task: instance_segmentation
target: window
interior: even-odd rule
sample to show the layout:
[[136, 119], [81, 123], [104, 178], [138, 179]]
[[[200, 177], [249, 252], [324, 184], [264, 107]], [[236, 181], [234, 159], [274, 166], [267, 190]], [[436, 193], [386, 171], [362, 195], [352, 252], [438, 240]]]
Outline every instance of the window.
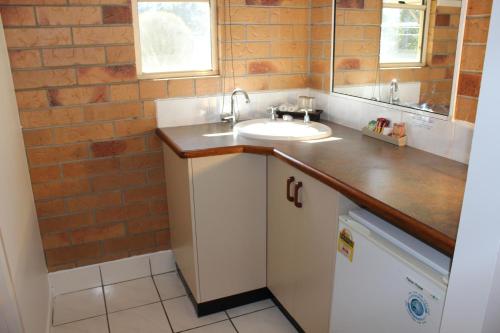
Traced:
[[171, 1], [167, 0], [132, 0], [133, 9], [134, 31], [136, 60], [138, 76], [145, 78], [179, 77], [188, 76], [211, 75], [217, 74], [217, 48], [215, 0], [198, 0], [194, 1], [180, 0]]
[[424, 65], [425, 61], [425, 52], [428, 16], [428, 8], [425, 0], [408, 0], [404, 1], [390, 0], [384, 0], [383, 3], [381, 33], [380, 59], [381, 66], [388, 67], [415, 66]]

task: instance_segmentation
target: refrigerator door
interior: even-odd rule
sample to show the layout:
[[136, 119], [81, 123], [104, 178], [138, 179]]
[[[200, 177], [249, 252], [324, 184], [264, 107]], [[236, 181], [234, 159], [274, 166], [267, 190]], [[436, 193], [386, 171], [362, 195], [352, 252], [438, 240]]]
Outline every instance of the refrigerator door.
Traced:
[[332, 309], [331, 333], [392, 333], [439, 332], [446, 288], [442, 275], [424, 265], [390, 242], [349, 217], [343, 215], [339, 223], [339, 248], [337, 252]]

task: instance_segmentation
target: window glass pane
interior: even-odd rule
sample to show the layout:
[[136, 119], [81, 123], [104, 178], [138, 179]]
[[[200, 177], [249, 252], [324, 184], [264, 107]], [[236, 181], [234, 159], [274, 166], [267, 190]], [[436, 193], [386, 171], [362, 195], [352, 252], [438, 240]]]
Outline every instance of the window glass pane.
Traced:
[[383, 10], [381, 40], [380, 55], [380, 63], [387, 63], [416, 62], [421, 62], [421, 54], [423, 26], [423, 19], [424, 11], [413, 9], [385, 8]]
[[139, 27], [141, 48], [142, 72], [145, 73], [212, 70], [211, 47], [211, 30], [210, 7], [209, 2], [138, 2]]

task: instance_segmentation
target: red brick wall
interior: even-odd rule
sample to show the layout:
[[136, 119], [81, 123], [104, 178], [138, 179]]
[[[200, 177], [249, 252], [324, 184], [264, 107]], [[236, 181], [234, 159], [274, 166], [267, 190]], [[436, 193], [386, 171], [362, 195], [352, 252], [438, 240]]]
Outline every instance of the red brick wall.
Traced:
[[468, 4], [466, 24], [464, 36], [464, 43], [461, 62], [459, 80], [458, 94], [456, 106], [455, 118], [461, 120], [471, 122], [475, 122], [478, 98], [479, 94], [485, 53], [492, 5], [492, 0], [469, 0]]
[[[138, 80], [136, 76], [129, 0], [0, 0], [0, 12], [4, 24], [36, 202], [48, 266], [50, 270], [72, 267], [169, 248], [168, 219], [160, 144], [152, 132], [156, 126], [154, 100], [158, 98], [214, 94], [222, 90], [222, 80], [216, 77], [174, 80]], [[328, 90], [330, 77], [331, 19], [332, 0], [218, 0], [218, 31], [221, 74], [230, 75], [234, 71], [229, 60], [234, 57], [235, 85], [248, 90], [278, 89], [310, 87]], [[473, 121], [483, 59], [466, 56], [462, 64], [461, 85], [457, 118]], [[473, 54], [477, 47], [484, 50], [491, 1], [471, 0], [464, 54]], [[225, 82], [225, 91], [234, 89], [233, 80], [228, 78]], [[232, 55], [229, 41], [229, 27], [233, 39]], [[340, 0], [341, 3], [357, 3], [357, 0]]]
[[[214, 94], [222, 90], [221, 79], [215, 77], [177, 80], [138, 80], [136, 74], [129, 0], [0, 0], [0, 13], [3, 20], [23, 130], [44, 247], [49, 270], [68, 268], [169, 248], [168, 218], [161, 147], [153, 132], [156, 126], [154, 100], [158, 98]], [[307, 87], [308, 76], [309, 0], [230, 0], [218, 2], [218, 32], [222, 74], [231, 74], [229, 36], [230, 26], [234, 43], [232, 48], [237, 86], [250, 90], [280, 89]], [[233, 79], [226, 79], [225, 91], [233, 90]]]

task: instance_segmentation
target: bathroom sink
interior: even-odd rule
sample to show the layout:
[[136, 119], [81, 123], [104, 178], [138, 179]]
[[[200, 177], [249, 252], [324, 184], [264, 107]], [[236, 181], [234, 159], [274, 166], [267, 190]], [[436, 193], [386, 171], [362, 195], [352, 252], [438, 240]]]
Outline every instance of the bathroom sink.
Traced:
[[235, 125], [234, 132], [248, 138], [274, 140], [285, 140], [289, 141], [322, 139], [331, 136], [331, 128], [323, 124], [316, 122], [311, 122], [305, 123], [301, 120], [295, 120], [285, 121], [281, 119], [276, 120], [266, 119], [255, 119], [241, 122]]

